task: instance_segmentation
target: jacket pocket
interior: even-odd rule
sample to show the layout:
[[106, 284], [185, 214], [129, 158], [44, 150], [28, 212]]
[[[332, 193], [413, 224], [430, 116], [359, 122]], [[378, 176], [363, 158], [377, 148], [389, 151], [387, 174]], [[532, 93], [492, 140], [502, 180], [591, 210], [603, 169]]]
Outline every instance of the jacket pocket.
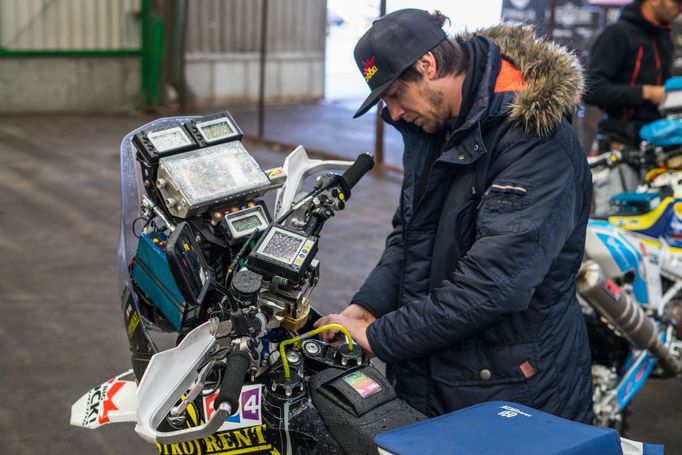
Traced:
[[482, 236], [495, 235], [508, 233], [521, 232], [532, 227], [532, 223], [524, 213], [524, 209], [528, 209], [532, 197], [530, 185], [524, 182], [508, 180], [498, 180], [491, 185], [483, 196], [478, 217], [479, 223], [477, 235]]
[[528, 206], [530, 197], [530, 185], [525, 182], [505, 179], [495, 181], [486, 192], [484, 196], [484, 206], [487, 206], [490, 210], [500, 212], [505, 212], [521, 210]]
[[492, 344], [486, 344], [479, 342], [466, 343], [440, 352], [432, 356], [430, 366], [432, 378], [436, 381], [452, 386], [478, 385], [479, 386], [525, 382], [537, 373], [538, 355], [538, 345], [536, 340], [524, 340], [526, 341]]

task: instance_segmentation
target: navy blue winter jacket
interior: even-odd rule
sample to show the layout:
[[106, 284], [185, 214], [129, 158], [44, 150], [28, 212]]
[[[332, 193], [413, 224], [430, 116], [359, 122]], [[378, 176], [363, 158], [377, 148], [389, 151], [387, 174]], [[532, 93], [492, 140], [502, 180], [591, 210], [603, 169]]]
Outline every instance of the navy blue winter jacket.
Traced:
[[[485, 70], [472, 106], [462, 126], [450, 137], [428, 176], [419, 176], [425, 155], [437, 137], [402, 121], [393, 123], [404, 138], [404, 179], [399, 207], [381, 259], [352, 301], [361, 305], [379, 318], [368, 327], [368, 342], [377, 356], [388, 364], [389, 375], [394, 381], [399, 396], [430, 417], [488, 400], [510, 400], [574, 420], [592, 422], [591, 367], [586, 331], [575, 293], [575, 276], [582, 260], [591, 194], [591, 177], [583, 151], [565, 118], [582, 86], [580, 67], [574, 58], [556, 47], [534, 39], [529, 28], [501, 26], [484, 31], [486, 37], [473, 37], [490, 43]], [[496, 89], [502, 61], [501, 47], [507, 60], [521, 71], [526, 85], [520, 92]], [[429, 178], [423, 198], [415, 200], [420, 178]]]

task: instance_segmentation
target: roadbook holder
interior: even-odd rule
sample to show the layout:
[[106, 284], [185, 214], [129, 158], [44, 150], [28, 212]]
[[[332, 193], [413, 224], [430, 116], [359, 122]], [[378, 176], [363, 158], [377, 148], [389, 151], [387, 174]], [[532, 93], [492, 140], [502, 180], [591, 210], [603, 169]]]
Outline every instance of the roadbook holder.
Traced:
[[407, 405], [404, 401], [397, 398], [392, 387], [374, 366], [364, 366], [347, 370], [328, 368], [310, 378], [310, 386], [312, 399], [326, 425], [343, 448], [346, 453], [373, 453], [377, 450], [372, 440], [380, 432], [417, 422], [427, 417]]

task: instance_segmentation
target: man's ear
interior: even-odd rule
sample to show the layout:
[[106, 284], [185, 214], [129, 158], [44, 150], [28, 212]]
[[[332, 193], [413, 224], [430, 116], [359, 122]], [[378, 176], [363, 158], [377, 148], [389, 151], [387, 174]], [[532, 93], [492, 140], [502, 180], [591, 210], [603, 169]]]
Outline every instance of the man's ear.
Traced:
[[417, 67], [422, 74], [426, 79], [432, 80], [437, 78], [437, 70], [435, 58], [433, 54], [429, 51], [417, 60]]

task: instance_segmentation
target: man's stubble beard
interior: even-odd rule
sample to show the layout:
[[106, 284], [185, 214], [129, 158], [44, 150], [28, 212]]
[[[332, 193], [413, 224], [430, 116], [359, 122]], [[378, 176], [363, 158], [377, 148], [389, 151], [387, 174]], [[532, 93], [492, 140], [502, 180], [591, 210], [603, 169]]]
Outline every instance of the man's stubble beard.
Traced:
[[421, 94], [425, 97], [428, 103], [428, 111], [421, 114], [422, 120], [421, 128], [427, 133], [435, 133], [443, 129], [448, 118], [448, 113], [444, 106], [444, 94], [429, 87], [425, 86], [421, 86], [420, 89]]

